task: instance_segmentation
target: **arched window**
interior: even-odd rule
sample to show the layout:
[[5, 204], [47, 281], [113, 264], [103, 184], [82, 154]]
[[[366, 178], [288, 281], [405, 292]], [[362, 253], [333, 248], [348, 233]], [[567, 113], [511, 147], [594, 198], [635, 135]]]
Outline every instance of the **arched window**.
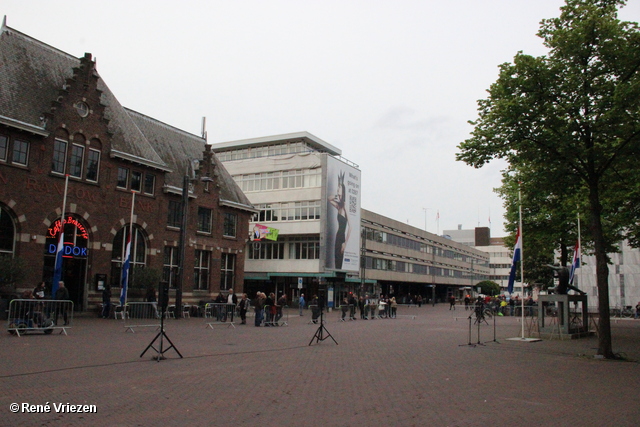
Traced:
[[[114, 238], [113, 243], [111, 278], [111, 283], [112, 287], [120, 287], [121, 274], [126, 252], [126, 247], [131, 228], [127, 225], [120, 230]], [[131, 287], [134, 281], [135, 273], [136, 268], [144, 268], [146, 264], [146, 256], [147, 240], [144, 231], [134, 224], [133, 228], [133, 232], [131, 240], [131, 257], [130, 266], [129, 287]]]
[[15, 250], [15, 242], [16, 230], [13, 218], [9, 212], [4, 206], [0, 206], [0, 256], [7, 255], [13, 257]]

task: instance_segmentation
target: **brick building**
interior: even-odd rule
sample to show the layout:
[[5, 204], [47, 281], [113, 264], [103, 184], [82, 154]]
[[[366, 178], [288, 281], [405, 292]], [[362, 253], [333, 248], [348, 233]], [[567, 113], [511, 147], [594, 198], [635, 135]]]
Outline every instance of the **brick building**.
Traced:
[[[140, 278], [154, 271], [170, 284], [171, 296], [181, 289], [184, 301], [208, 300], [222, 290], [233, 288], [238, 293], [243, 288], [245, 251], [249, 219], [255, 209], [207, 145], [206, 139], [180, 130], [122, 106], [100, 76], [90, 53], [79, 59], [8, 27], [4, 20], [0, 36], [0, 256], [21, 258], [28, 266], [25, 279], [2, 291], [17, 293], [45, 280], [50, 287], [55, 261], [55, 250], [60, 229], [65, 181], [68, 174], [67, 198], [64, 213], [65, 252], [63, 278], [78, 310], [93, 309], [100, 298], [102, 284], [111, 284], [115, 298], [119, 291], [125, 243], [131, 232], [132, 254], [131, 298], [139, 297]], [[184, 273], [181, 281], [179, 266], [184, 186], [188, 188], [187, 225], [184, 235]], [[133, 228], [130, 223], [134, 193]]]

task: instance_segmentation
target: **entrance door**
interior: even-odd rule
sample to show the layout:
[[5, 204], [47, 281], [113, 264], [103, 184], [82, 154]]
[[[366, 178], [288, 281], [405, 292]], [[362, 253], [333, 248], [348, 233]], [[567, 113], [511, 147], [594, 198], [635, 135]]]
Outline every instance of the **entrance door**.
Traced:
[[[85, 292], [86, 264], [86, 258], [63, 258], [62, 275], [61, 279], [64, 283], [69, 292], [69, 298], [74, 304], [74, 311], [83, 311], [84, 296]], [[49, 256], [44, 258], [43, 279], [46, 283], [50, 284], [52, 280], [55, 260], [54, 257]], [[51, 295], [51, 299], [55, 299], [55, 295]]]

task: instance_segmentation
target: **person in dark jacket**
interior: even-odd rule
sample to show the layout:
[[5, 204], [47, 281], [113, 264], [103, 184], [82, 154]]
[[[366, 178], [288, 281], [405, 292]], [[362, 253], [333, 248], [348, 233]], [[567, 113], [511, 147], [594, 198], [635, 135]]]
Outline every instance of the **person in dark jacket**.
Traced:
[[[59, 286], [56, 292], [55, 296], [55, 300], [60, 301], [66, 301], [70, 298], [68, 289], [65, 286], [63, 281], [59, 281]], [[64, 322], [64, 326], [68, 324], [68, 314], [66, 309], [65, 304], [58, 303], [55, 313], [54, 324], [58, 325], [57, 324], [59, 314], [62, 314]]]

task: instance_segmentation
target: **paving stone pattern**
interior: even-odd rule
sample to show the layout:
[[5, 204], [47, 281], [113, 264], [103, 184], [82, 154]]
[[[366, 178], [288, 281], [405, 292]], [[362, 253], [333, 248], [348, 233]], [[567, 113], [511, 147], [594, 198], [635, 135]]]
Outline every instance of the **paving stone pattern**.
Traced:
[[[17, 337], [3, 331], [0, 335], [0, 375], [3, 392], [0, 401], [0, 426], [149, 426], [172, 425], [207, 426], [478, 426], [508, 425], [583, 426], [636, 426], [640, 419], [640, 365], [633, 361], [594, 360], [598, 338], [528, 342], [505, 340], [521, 336], [520, 318], [498, 317], [494, 342], [493, 322], [480, 328], [480, 339], [474, 324], [470, 340], [468, 313], [460, 306], [453, 312], [443, 305], [398, 308], [399, 318], [340, 322], [338, 311], [326, 314], [326, 328], [338, 343], [312, 340], [319, 326], [309, 323], [310, 312], [299, 318], [296, 310], [290, 310], [289, 326], [256, 328], [251, 317], [246, 325], [208, 327], [202, 318], [166, 320], [166, 334], [185, 358], [181, 358], [171, 349], [165, 353], [166, 360], [154, 361], [155, 350], [139, 356], [157, 334], [153, 328], [142, 328], [135, 333], [125, 332], [122, 321], [77, 316], [67, 336], [35, 334]], [[640, 319], [612, 322], [614, 350], [633, 360], [640, 360]], [[39, 405], [60, 403], [96, 405], [97, 413], [12, 413], [11, 403]]]

